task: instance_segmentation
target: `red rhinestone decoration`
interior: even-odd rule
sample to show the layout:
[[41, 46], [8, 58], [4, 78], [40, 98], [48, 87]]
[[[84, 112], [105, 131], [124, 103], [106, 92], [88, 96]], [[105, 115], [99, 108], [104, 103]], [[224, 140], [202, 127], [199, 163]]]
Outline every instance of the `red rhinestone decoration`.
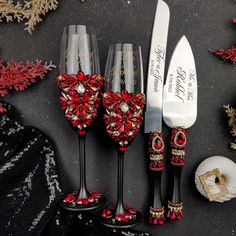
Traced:
[[182, 203], [178, 204], [174, 204], [170, 202], [169, 201], [168, 206], [169, 209], [167, 214], [166, 217], [167, 218], [173, 221], [175, 220], [179, 220], [183, 219], [183, 214], [182, 210], [183, 208]]
[[164, 169], [163, 157], [164, 147], [164, 136], [162, 133], [156, 132], [151, 132], [150, 135], [149, 147], [150, 159], [150, 169], [153, 171], [160, 171]]
[[164, 212], [164, 208], [159, 208], [161, 209], [152, 208], [151, 206], [150, 211], [150, 221], [149, 219], [150, 224], [156, 225], [160, 225], [164, 224], [165, 220]]
[[112, 212], [116, 211], [115, 210], [115, 206], [110, 206], [107, 208], [103, 209], [103, 211], [101, 213], [101, 217], [108, 219], [114, 217], [115, 222], [116, 221], [123, 222], [129, 222], [131, 220], [136, 218], [137, 211], [133, 208], [129, 206], [125, 206], [124, 209], [125, 207], [126, 213], [124, 214], [118, 214], [114, 216], [113, 216]]
[[187, 140], [186, 135], [187, 137], [187, 131], [184, 129], [179, 127], [172, 130], [171, 144], [172, 150], [172, 152], [171, 164], [172, 164], [176, 166], [182, 166], [184, 165], [185, 155], [185, 151]]
[[176, 166], [183, 166], [185, 161], [185, 156], [183, 155], [184, 156], [172, 155], [171, 161], [171, 165], [172, 164]]
[[172, 130], [171, 145], [172, 147], [178, 149], [185, 149], [186, 147], [186, 140], [187, 142], [186, 138], [187, 132], [185, 129], [178, 127], [179, 128], [175, 128]]
[[97, 74], [91, 75], [86, 75], [82, 72], [79, 72], [75, 75], [62, 74], [56, 77], [57, 83], [58, 81], [58, 86], [61, 90], [60, 102], [61, 106], [65, 113], [66, 118], [68, 119], [72, 126], [76, 128], [79, 135], [85, 135], [87, 127], [91, 124], [93, 120], [97, 115], [97, 110], [100, 104], [100, 100], [99, 93], [104, 80], [104, 78]]
[[106, 126], [107, 133], [118, 143], [120, 151], [126, 151], [130, 142], [134, 139], [136, 134], [140, 131], [140, 127], [143, 119], [142, 114], [143, 109], [145, 100], [145, 96], [141, 93], [130, 93], [126, 91], [122, 91], [121, 93], [109, 91], [103, 94], [103, 103], [107, 114], [104, 115], [104, 118]]
[[107, 219], [112, 217], [112, 213], [110, 209], [108, 208], [107, 208], [103, 209], [103, 211], [101, 213], [101, 217], [106, 218], [107, 218]]
[[85, 198], [77, 198], [77, 196], [78, 192], [76, 191], [67, 195], [63, 201], [65, 203], [71, 203], [75, 205], [84, 205], [86, 206], [97, 201], [102, 195], [98, 192], [96, 190], [92, 190], [88, 192], [90, 193], [89, 197]]

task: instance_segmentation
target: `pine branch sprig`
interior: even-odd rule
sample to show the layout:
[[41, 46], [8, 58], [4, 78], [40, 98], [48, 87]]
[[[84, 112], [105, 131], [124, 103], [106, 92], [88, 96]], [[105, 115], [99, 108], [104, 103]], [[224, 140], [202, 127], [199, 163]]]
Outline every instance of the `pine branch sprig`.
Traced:
[[14, 0], [0, 0], [0, 22], [4, 21], [9, 22], [13, 22], [11, 21], [17, 20], [18, 22], [25, 21], [26, 28], [24, 29], [27, 30], [31, 35], [34, 30], [35, 30], [35, 26], [39, 23], [42, 22], [42, 16], [44, 16], [47, 12], [52, 10], [56, 10], [58, 6], [58, 0], [24, 0], [22, 4], [20, 1], [14, 2]]
[[20, 90], [21, 91], [25, 89], [30, 85], [34, 83], [38, 80], [40, 79], [44, 79], [45, 76], [47, 72], [51, 71], [51, 70], [56, 67], [52, 64], [52, 62], [47, 63], [47, 62], [43, 63], [39, 60], [34, 60], [36, 61], [27, 61], [26, 63], [20, 62], [8, 61], [6, 65], [3, 64], [3, 61], [0, 61], [0, 96], [4, 96], [9, 93], [10, 90], [14, 89], [18, 91]]
[[19, 22], [23, 21], [24, 17], [23, 5], [19, 2], [18, 1], [15, 5], [14, 2], [11, 0], [0, 0], [0, 22], [4, 21], [5, 20], [7, 22], [12, 22], [13, 20], [17, 20], [15, 21]]
[[[233, 44], [230, 48], [226, 49], [216, 49], [218, 50], [211, 49], [210, 52], [211, 52], [220, 58], [221, 60], [233, 63], [234, 65], [236, 62], [236, 44]], [[236, 18], [235, 16], [232, 20], [232, 23], [236, 24]]]
[[[42, 22], [42, 17], [48, 12], [54, 10], [56, 10], [59, 4], [59, 0], [5, 0], [0, 0], [0, 22], [4, 21], [9, 22], [11, 22], [15, 20], [19, 22], [24, 21], [25, 21], [26, 30], [31, 34], [35, 29], [36, 25], [41, 22]], [[85, 2], [85, 0], [80, 0], [81, 2]]]
[[33, 30], [35, 30], [35, 26], [39, 23], [42, 22], [42, 16], [44, 16], [48, 11], [52, 10], [56, 10], [58, 5], [58, 1], [56, 0], [27, 0], [26, 2], [25, 0], [24, 11], [24, 18], [27, 19], [26, 24], [25, 22], [26, 27], [25, 30], [27, 30], [31, 35]]
[[[229, 119], [228, 120], [228, 125], [231, 129], [230, 132], [233, 137], [236, 137], [236, 109], [235, 109], [231, 107], [229, 106], [231, 105], [224, 105], [225, 111]], [[232, 149], [236, 149], [236, 138], [234, 142], [235, 143], [231, 143], [231, 147]]]

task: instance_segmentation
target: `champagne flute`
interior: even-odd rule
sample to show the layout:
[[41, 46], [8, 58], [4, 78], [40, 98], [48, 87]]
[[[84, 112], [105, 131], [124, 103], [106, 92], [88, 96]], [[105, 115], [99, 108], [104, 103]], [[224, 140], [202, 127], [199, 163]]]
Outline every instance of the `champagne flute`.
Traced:
[[99, 61], [96, 37], [92, 28], [87, 27], [84, 25], [70, 25], [64, 28], [61, 44], [60, 63], [60, 74], [57, 78], [58, 85], [61, 91], [60, 103], [71, 126], [78, 135], [79, 143], [80, 178], [80, 183], [77, 190], [69, 194], [64, 198], [62, 206], [66, 209], [72, 211], [86, 211], [95, 209], [102, 206], [105, 202], [105, 197], [96, 190], [88, 190], [86, 184], [85, 142], [85, 138], [89, 127], [97, 115], [97, 110], [100, 104], [100, 90], [104, 79], [100, 75]]
[[142, 62], [141, 47], [137, 45], [129, 43], [117, 43], [110, 46], [110, 47], [107, 59], [105, 75], [105, 90], [103, 96], [103, 104], [106, 110], [106, 114], [104, 114], [104, 119], [106, 126], [106, 130], [109, 135], [115, 142], [118, 155], [118, 178], [117, 201], [116, 206], [111, 206], [104, 209], [101, 213], [101, 223], [109, 227], [118, 228], [128, 228], [137, 225], [141, 220], [142, 216], [140, 212], [129, 206], [125, 206], [123, 202], [123, 173], [124, 155], [129, 146], [134, 139], [136, 134], [140, 131], [140, 127], [143, 119], [142, 114], [145, 101], [145, 97], [143, 93], [143, 69]]

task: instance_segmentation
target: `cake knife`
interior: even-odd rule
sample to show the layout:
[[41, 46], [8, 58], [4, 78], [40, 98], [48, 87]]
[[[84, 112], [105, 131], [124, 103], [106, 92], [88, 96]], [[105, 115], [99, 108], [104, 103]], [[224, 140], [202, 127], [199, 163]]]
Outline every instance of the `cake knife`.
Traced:
[[162, 171], [164, 167], [163, 161], [164, 141], [164, 137], [162, 131], [162, 109], [163, 89], [164, 77], [165, 61], [167, 40], [169, 24], [169, 20], [170, 14], [168, 5], [162, 0], [159, 0], [157, 4], [156, 13], [153, 28], [151, 44], [150, 50], [148, 71], [147, 80], [147, 101], [145, 115], [145, 133], [149, 134], [149, 142], [150, 164], [150, 168], [153, 174], [154, 190], [153, 202], [150, 208], [150, 224], [163, 224], [165, 220], [164, 215], [164, 209], [161, 198], [161, 181]]

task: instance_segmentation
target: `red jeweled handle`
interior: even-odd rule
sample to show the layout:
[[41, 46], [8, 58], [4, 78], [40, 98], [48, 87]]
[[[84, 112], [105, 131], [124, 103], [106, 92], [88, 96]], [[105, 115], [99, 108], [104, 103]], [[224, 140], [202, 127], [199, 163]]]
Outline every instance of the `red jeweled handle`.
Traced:
[[150, 135], [149, 147], [150, 159], [150, 169], [153, 173], [154, 185], [153, 187], [154, 191], [153, 202], [151, 207], [150, 208], [150, 221], [149, 219], [150, 224], [158, 225], [162, 225], [165, 221], [164, 210], [161, 197], [161, 184], [162, 172], [164, 168], [163, 158], [164, 146], [164, 137], [163, 133], [157, 132], [151, 132]]
[[172, 151], [171, 149], [172, 153], [171, 163], [173, 167], [173, 178], [172, 195], [169, 201], [168, 202], [168, 209], [167, 218], [173, 220], [181, 220], [183, 217], [182, 208], [183, 210], [183, 204], [181, 198], [181, 177], [182, 169], [184, 165], [185, 155], [185, 150], [187, 142], [187, 133], [185, 129], [179, 127], [172, 129], [171, 145]]

